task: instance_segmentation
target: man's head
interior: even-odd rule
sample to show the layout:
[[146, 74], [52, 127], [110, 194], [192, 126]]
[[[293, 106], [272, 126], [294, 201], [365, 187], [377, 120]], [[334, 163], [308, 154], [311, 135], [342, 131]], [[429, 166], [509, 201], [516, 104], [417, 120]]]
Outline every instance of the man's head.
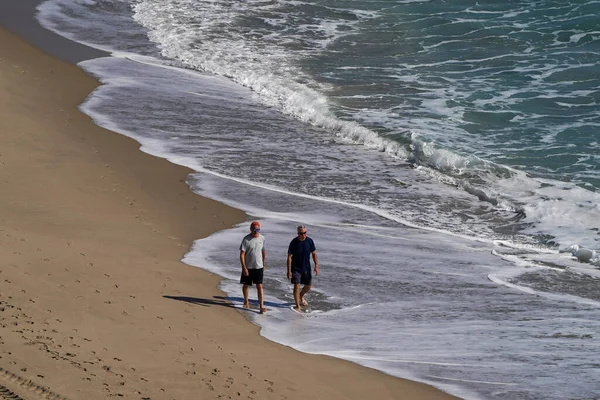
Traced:
[[256, 221], [253, 221], [250, 226], [250, 230], [252, 235], [257, 237], [260, 231], [260, 223]]
[[306, 226], [302, 225], [301, 225], [297, 227], [298, 240], [303, 241], [306, 239], [307, 235], [307, 230]]

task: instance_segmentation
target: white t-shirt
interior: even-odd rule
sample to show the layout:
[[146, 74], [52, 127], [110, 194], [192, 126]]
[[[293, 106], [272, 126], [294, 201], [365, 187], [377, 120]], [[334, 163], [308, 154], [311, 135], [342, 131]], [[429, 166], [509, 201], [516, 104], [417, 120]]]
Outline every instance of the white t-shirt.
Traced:
[[240, 251], [245, 251], [245, 264], [248, 269], [259, 269], [263, 268], [262, 251], [265, 250], [265, 237], [259, 234], [258, 237], [253, 237], [250, 233], [243, 238], [240, 247]]

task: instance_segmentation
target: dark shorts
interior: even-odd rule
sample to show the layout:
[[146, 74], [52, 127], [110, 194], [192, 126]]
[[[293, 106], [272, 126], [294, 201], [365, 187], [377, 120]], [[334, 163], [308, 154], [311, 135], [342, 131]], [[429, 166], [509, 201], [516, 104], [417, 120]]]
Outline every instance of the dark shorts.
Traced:
[[292, 274], [291, 283], [294, 284], [311, 285], [312, 277], [311, 272], [310, 270], [306, 271], [304, 271], [292, 270]]
[[253, 282], [255, 284], [262, 284], [263, 282], [263, 268], [259, 268], [261, 269], [248, 269], [249, 274], [248, 275], [248, 276], [241, 275], [240, 282], [242, 284], [252, 286]]

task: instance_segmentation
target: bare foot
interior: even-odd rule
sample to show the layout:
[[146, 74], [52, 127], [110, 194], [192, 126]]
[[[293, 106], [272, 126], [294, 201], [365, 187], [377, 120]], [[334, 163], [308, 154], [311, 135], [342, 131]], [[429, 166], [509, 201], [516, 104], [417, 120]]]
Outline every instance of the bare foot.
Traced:
[[267, 310], [267, 308], [263, 307], [261, 307], [260, 310], [260, 314], [264, 314]]
[[308, 306], [308, 302], [303, 298], [302, 297], [301, 302], [302, 306]]
[[248, 309], [250, 308], [250, 304], [248, 303], [244, 303], [243, 306], [243, 308]]

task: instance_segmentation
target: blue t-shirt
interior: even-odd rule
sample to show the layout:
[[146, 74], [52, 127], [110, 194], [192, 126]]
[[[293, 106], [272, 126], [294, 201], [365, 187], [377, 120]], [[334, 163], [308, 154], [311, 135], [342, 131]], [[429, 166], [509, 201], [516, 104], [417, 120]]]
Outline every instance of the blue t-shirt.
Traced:
[[292, 269], [304, 273], [311, 271], [310, 257], [312, 252], [316, 251], [314, 243], [312, 239], [308, 237], [303, 241], [300, 241], [296, 236], [290, 243], [288, 250], [288, 254], [292, 254], [292, 261], [291, 265]]

